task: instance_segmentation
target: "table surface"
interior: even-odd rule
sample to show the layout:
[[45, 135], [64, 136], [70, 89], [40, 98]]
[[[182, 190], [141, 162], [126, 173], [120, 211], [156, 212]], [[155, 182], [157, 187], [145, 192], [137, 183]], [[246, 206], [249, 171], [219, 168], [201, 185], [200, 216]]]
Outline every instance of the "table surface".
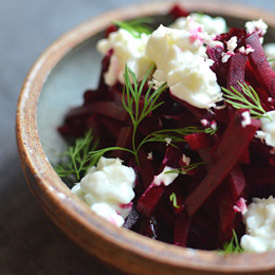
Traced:
[[[119, 0], [114, 1], [110, 0], [101, 1], [89, 0], [62, 0], [58, 1], [50, 0], [39, 1], [33, 0], [0, 0], [0, 123], [1, 127], [0, 142], [0, 173], [1, 177], [0, 184], [0, 274], [99, 274], [121, 274], [105, 264], [97, 261], [72, 242], [58, 230], [45, 214], [30, 192], [23, 176], [17, 152], [15, 136], [15, 118], [17, 99], [24, 79], [31, 65], [43, 50], [60, 35], [74, 26], [104, 11], [139, 1]], [[270, 0], [231, 0], [225, 1], [219, 0], [219, 5], [223, 2], [234, 2], [252, 5], [270, 11], [275, 11], [275, 3]]]

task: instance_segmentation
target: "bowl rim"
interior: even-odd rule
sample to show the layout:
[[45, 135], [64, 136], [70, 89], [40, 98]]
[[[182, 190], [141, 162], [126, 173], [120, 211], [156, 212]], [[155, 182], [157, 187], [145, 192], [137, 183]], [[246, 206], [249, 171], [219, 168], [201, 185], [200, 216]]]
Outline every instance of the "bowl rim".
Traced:
[[[79, 199], [74, 195], [58, 176], [49, 162], [40, 142], [37, 127], [37, 106], [42, 88], [50, 72], [63, 57], [80, 44], [107, 27], [111, 21], [129, 19], [140, 16], [144, 16], [165, 14], [176, 3], [168, 2], [149, 3], [132, 5], [107, 12], [91, 19], [67, 32], [54, 42], [44, 51], [31, 68], [22, 87], [18, 102], [16, 118], [16, 133], [18, 149], [24, 174], [31, 190], [42, 205], [45, 211], [66, 234], [84, 248], [101, 259], [119, 267], [119, 265], [101, 255], [89, 247], [79, 237], [74, 235], [75, 231], [68, 225], [72, 224], [78, 227], [79, 232], [84, 232], [87, 237], [89, 233], [101, 239], [103, 243], [111, 244], [119, 251], [127, 251], [133, 258], [148, 259], [155, 265], [162, 264], [179, 271], [187, 269], [200, 271], [231, 272], [250, 272], [275, 270], [275, 253], [271, 252], [259, 254], [247, 253], [236, 255], [221, 256], [214, 252], [178, 247], [144, 237], [124, 228], [117, 228], [95, 214]], [[202, 10], [207, 13], [212, 13], [245, 19], [260, 18], [264, 19], [267, 23], [275, 28], [275, 23], [272, 23], [272, 15], [254, 8], [241, 5], [227, 4], [222, 8], [218, 2], [195, 2], [181, 1], [180, 4], [190, 11]], [[58, 215], [54, 213], [58, 207]], [[245, 9], [245, 15], [242, 14]]]

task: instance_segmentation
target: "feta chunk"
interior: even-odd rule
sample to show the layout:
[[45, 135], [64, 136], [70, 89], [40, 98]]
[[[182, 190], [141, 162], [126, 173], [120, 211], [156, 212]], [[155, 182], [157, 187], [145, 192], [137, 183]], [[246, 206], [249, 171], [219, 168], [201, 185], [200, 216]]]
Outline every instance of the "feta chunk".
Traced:
[[249, 111], [245, 111], [241, 114], [242, 118], [241, 124], [243, 128], [244, 128], [249, 125], [251, 124], [251, 118], [250, 113]]
[[263, 43], [263, 37], [266, 33], [268, 28], [268, 25], [261, 19], [257, 20], [254, 20], [246, 22], [245, 27], [247, 32], [250, 33], [257, 32], [259, 34], [260, 38], [260, 42]]
[[[266, 56], [268, 60], [271, 59], [275, 59], [275, 43], [269, 43], [264, 45], [264, 49]], [[271, 64], [273, 71], [275, 71], [275, 61], [273, 61], [269, 64]]]
[[222, 53], [222, 62], [225, 63], [228, 61], [231, 56], [235, 55], [234, 51], [237, 47], [237, 38], [238, 37], [234, 36], [232, 37], [226, 42], [227, 46], [227, 51], [226, 53]]
[[275, 250], [275, 199], [271, 196], [267, 199], [253, 198], [253, 202], [248, 206], [248, 210], [244, 216], [244, 221], [246, 225], [246, 234], [242, 237], [240, 242], [241, 246], [245, 251], [258, 252], [264, 252], [272, 250]]
[[270, 111], [265, 114], [270, 118], [268, 118], [264, 117], [260, 118], [261, 124], [261, 129], [263, 129], [256, 132], [256, 137], [261, 139], [261, 140], [265, 141], [266, 145], [268, 145], [272, 147], [275, 147], [275, 111]]
[[101, 216], [119, 226], [120, 226], [124, 223], [124, 219], [128, 216], [131, 210], [131, 202], [135, 195], [133, 190], [136, 176], [134, 170], [130, 167], [123, 165], [121, 159], [107, 158], [101, 157], [96, 167], [91, 167], [87, 174], [82, 178], [80, 182], [75, 185], [72, 190], [77, 196], [89, 205], [91, 209]]
[[[208, 33], [209, 35], [216, 34], [220, 34], [226, 32], [226, 21], [221, 17], [216, 17], [214, 18], [208, 15], [195, 13], [191, 13], [189, 17], [191, 17], [194, 21], [202, 26], [204, 31]], [[184, 29], [185, 27], [186, 21], [186, 17], [180, 17], [170, 26], [173, 28], [180, 29]]]
[[216, 102], [222, 101], [222, 94], [219, 87], [215, 73], [210, 68], [207, 62], [205, 46], [199, 43], [200, 39], [198, 38], [195, 43], [190, 40], [190, 32], [186, 30], [179, 30], [165, 27], [161, 25], [157, 30], [153, 32], [148, 41], [146, 52], [147, 56], [153, 60], [157, 68], [153, 76], [154, 79], [159, 82], [167, 82], [168, 87], [170, 88], [171, 94], [195, 107], [208, 109], [216, 106]]
[[145, 51], [146, 46], [149, 36], [145, 34], [141, 34], [141, 38], [137, 38], [133, 36], [127, 31], [123, 29], [119, 29], [119, 30], [110, 34], [108, 38], [99, 40], [97, 44], [97, 48], [101, 54], [106, 55], [109, 50], [113, 49], [113, 53], [110, 60], [110, 64], [108, 70], [104, 76], [106, 85], [112, 86], [118, 81], [124, 84], [124, 75], [125, 65], [127, 64], [129, 69], [133, 71], [138, 79], [142, 78], [150, 68], [153, 64], [151, 60], [146, 56]]
[[257, 20], [254, 20], [246, 22], [245, 25], [246, 31], [249, 33], [258, 32], [260, 36], [264, 36], [266, 34], [268, 27], [268, 25], [261, 19]]
[[[168, 166], [165, 166], [162, 172], [159, 174], [155, 176], [154, 175], [153, 183], [158, 186], [162, 184], [164, 184], [166, 186], [170, 185], [178, 176], [179, 174], [176, 172], [171, 172], [172, 171], [175, 169]], [[166, 173], [169, 172], [170, 172], [172, 173]]]

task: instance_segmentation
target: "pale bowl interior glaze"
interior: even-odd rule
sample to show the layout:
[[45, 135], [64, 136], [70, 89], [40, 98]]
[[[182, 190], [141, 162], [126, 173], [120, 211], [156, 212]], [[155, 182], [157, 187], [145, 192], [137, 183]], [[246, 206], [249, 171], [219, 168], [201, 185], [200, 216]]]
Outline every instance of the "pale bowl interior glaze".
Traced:
[[[264, 271], [274, 275], [275, 269], [275, 253], [234, 255], [227, 257], [220, 256], [215, 252], [198, 251], [191, 249], [184, 249], [148, 239], [125, 229], [119, 229], [98, 217], [90, 211], [88, 207], [75, 196], [70, 191], [58, 177], [49, 163], [55, 165], [66, 146], [56, 129], [61, 123], [68, 109], [81, 104], [84, 91], [89, 88], [95, 88], [98, 82], [100, 67], [101, 56], [96, 50], [96, 42], [103, 37], [103, 30], [107, 25], [108, 21], [90, 37], [85, 30], [93, 25], [93, 19], [66, 35], [50, 47], [46, 53], [33, 68], [28, 77], [23, 88], [17, 115], [17, 138], [20, 155], [24, 172], [32, 191], [41, 203], [47, 213], [62, 230], [70, 237], [89, 252], [101, 259], [129, 273], [129, 267], [131, 274], [150, 274], [154, 271], [158, 274], [212, 274], [250, 272], [255, 271], [262, 275]], [[266, 14], [253, 10], [248, 10], [244, 19], [240, 19], [240, 9], [234, 6], [217, 8], [213, 3], [195, 4], [188, 3], [187, 9], [200, 10], [216, 14], [227, 15], [229, 25], [241, 26], [250, 18], [262, 17]], [[130, 9], [122, 10], [107, 15], [103, 18], [130, 18], [137, 15], [162, 14], [170, 8], [171, 4], [163, 3], [161, 7], [156, 4], [147, 4]], [[39, 83], [34, 98], [38, 103], [38, 107], [34, 101], [31, 110], [24, 113], [29, 102], [30, 88]], [[51, 58], [55, 49], [61, 52], [44, 72], [39, 66], [45, 66], [45, 56]], [[266, 37], [266, 42], [275, 40], [275, 28], [272, 28]], [[68, 40], [72, 41], [73, 48], [63, 49], [60, 45]], [[160, 23], [165, 18], [161, 15], [156, 17]], [[271, 22], [272, 18], [267, 16], [267, 21]], [[76, 39], [75, 35], [81, 37]], [[33, 139], [29, 136], [33, 135]]]

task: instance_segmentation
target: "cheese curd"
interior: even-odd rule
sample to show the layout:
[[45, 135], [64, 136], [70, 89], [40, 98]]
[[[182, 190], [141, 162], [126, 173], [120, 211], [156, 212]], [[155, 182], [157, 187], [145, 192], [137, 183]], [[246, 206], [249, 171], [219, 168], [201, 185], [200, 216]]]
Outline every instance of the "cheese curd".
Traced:
[[118, 226], [122, 226], [126, 217], [128, 216], [131, 210], [131, 202], [135, 195], [133, 190], [136, 177], [133, 169], [122, 164], [122, 160], [118, 159], [101, 157], [96, 167], [91, 167], [85, 176], [72, 189], [73, 192], [89, 205], [91, 209], [104, 218]]
[[246, 22], [245, 27], [247, 32], [249, 33], [258, 32], [260, 36], [264, 36], [266, 34], [268, 27], [268, 25], [261, 19], [257, 20], [254, 20]]
[[148, 35], [142, 33], [140, 38], [136, 38], [127, 31], [123, 29], [119, 29], [119, 30], [110, 34], [108, 38], [100, 40], [97, 44], [97, 48], [100, 53], [104, 55], [111, 49], [114, 51], [110, 59], [110, 64], [108, 70], [104, 76], [106, 85], [113, 86], [118, 81], [124, 84], [124, 75], [125, 65], [127, 64], [129, 69], [133, 71], [139, 80], [150, 68], [153, 64], [151, 60], [145, 55], [145, 50], [148, 39]]
[[[266, 56], [268, 60], [271, 59], [275, 59], [275, 43], [269, 43], [264, 45], [264, 49]], [[273, 71], [275, 71], [275, 61], [274, 61], [270, 62], [270, 63], [272, 67]]]
[[154, 177], [153, 182], [154, 184], [158, 186], [162, 184], [164, 184], [166, 186], [170, 185], [178, 176], [180, 174], [176, 172], [171, 172], [176, 169], [166, 166], [165, 166], [162, 172]]
[[206, 49], [202, 42], [199, 30], [195, 40], [193, 40], [193, 34], [186, 30], [179, 30], [165, 27], [161, 25], [158, 29], [153, 32], [149, 39], [146, 50], [146, 55], [153, 60], [157, 68], [153, 76], [154, 79], [158, 82], [167, 82], [168, 87], [170, 88], [171, 94], [195, 107], [208, 109], [212, 107], [215, 107], [216, 103], [222, 100], [222, 94], [215, 74], [210, 68], [205, 53]]
[[262, 130], [256, 132], [256, 137], [259, 138], [267, 144], [265, 145], [268, 145], [272, 147], [275, 147], [275, 111], [270, 111], [266, 113], [266, 116], [269, 118], [265, 117], [260, 118], [261, 124], [261, 128]]
[[245, 251], [258, 252], [264, 252], [272, 250], [275, 250], [275, 199], [271, 195], [268, 199], [264, 199], [254, 198], [252, 203], [248, 206], [248, 210], [244, 216], [244, 220], [246, 225], [246, 234], [241, 239], [241, 246]]
[[[225, 33], [226, 31], [227, 26], [226, 25], [226, 21], [221, 17], [216, 17], [214, 18], [208, 15], [195, 13], [191, 13], [189, 17], [191, 17], [194, 21], [202, 26], [204, 32], [206, 32], [210, 35], [217, 34]], [[172, 28], [183, 29], [185, 28], [186, 21], [186, 17], [179, 17], [171, 26]]]

